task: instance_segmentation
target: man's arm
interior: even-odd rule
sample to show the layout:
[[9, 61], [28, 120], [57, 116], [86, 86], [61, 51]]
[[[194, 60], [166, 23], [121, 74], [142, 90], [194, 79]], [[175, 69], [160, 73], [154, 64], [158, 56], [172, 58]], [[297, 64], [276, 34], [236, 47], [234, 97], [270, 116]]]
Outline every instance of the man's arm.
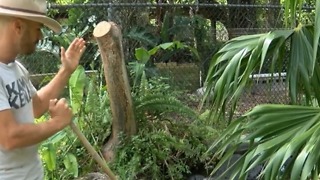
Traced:
[[57, 74], [55, 76], [47, 85], [42, 88], [34, 95], [32, 99], [34, 116], [37, 118], [41, 117], [45, 112], [47, 112], [49, 105], [49, 100], [57, 98], [61, 93], [65, 87], [67, 83], [70, 76], [70, 73], [61, 68]]
[[61, 93], [67, 84], [69, 78], [74, 71], [77, 67], [79, 63], [79, 61], [82, 55], [85, 50], [85, 41], [81, 38], [77, 38], [73, 40], [73, 41], [70, 45], [66, 51], [62, 46], [61, 51], [61, 60], [62, 66], [61, 68], [56, 75], [46, 86], [39, 90], [33, 98], [32, 100], [33, 102], [33, 106], [34, 116], [37, 118], [41, 116], [48, 110], [49, 100], [52, 99], [58, 98], [58, 97]]
[[41, 142], [61, 130], [65, 127], [70, 124], [72, 117], [72, 112], [66, 102], [64, 98], [60, 100], [50, 100], [49, 110], [51, 117], [49, 120], [38, 124], [26, 123], [19, 123], [15, 120], [13, 115], [11, 109], [0, 111], [0, 148], [7, 150], [13, 150], [13, 149], [25, 147], [37, 144]]

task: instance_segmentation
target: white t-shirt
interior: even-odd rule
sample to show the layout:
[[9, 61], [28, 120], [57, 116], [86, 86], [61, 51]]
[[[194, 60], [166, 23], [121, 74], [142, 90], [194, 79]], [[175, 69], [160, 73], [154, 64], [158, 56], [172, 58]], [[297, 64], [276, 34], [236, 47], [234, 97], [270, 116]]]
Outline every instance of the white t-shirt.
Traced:
[[[36, 90], [32, 84], [29, 78], [29, 72], [18, 62], [16, 61], [12, 63], [8, 64], [0, 63], [0, 111], [5, 110], [11, 109], [16, 120], [20, 123], [34, 123], [34, 118], [32, 102], [32, 97], [36, 94]], [[43, 180], [43, 170], [41, 161], [38, 154], [38, 144], [33, 146], [17, 149], [10, 151], [5, 151], [0, 146], [0, 180]], [[1, 124], [1, 118], [0, 121]]]

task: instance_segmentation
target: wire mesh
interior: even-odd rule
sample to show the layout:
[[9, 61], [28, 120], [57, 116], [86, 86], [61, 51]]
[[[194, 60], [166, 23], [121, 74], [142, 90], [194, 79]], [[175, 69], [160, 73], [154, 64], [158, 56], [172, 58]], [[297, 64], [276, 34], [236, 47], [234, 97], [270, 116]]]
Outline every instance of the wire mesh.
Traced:
[[[67, 47], [74, 37], [81, 36], [87, 41], [87, 49], [80, 63], [87, 71], [99, 70], [101, 63], [98, 48], [92, 35], [94, 27], [101, 21], [112, 21], [118, 24], [122, 29], [125, 59], [128, 63], [136, 60], [135, 49], [142, 47], [149, 50], [158, 45], [163, 43], [177, 41], [181, 42], [188, 48], [181, 48], [177, 47], [169, 50], [161, 50], [151, 57], [147, 64], [148, 70], [148, 76], [162, 76], [167, 77], [168, 83], [174, 87], [187, 93], [195, 93], [203, 84], [212, 57], [223, 44], [228, 40], [242, 35], [264, 33], [271, 30], [284, 28], [283, 9], [280, 5], [221, 4], [217, 3], [194, 3], [184, 4], [154, 3], [125, 3], [106, 1], [101, 1], [94, 3], [61, 5], [52, 3], [49, 6], [49, 15], [60, 22], [63, 26], [63, 32], [59, 34], [54, 34], [48, 30], [44, 29], [44, 38], [39, 45], [39, 51], [29, 57], [23, 57], [22, 60], [33, 76], [40, 76], [47, 73], [54, 73], [59, 67], [59, 46]], [[287, 91], [284, 81], [268, 83], [264, 82], [255, 82], [244, 94], [239, 106], [241, 113], [260, 103], [288, 103]], [[304, 7], [307, 17], [314, 8]]]

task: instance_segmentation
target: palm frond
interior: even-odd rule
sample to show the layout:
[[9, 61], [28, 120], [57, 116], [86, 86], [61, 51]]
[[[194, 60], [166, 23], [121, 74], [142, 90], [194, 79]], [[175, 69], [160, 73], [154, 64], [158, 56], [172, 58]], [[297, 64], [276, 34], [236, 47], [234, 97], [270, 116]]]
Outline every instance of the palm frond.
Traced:
[[302, 8], [304, 1], [300, 0], [292, 0], [288, 1], [284, 1], [285, 11], [284, 18], [286, 26], [292, 28], [296, 26], [296, 21], [301, 22], [301, 16]]
[[[312, 107], [287, 105], [259, 105], [240, 119], [234, 121], [217, 141], [213, 145], [210, 149], [216, 149], [215, 157], [220, 160], [215, 171], [224, 163], [228, 160], [238, 146], [243, 143], [252, 142], [249, 147], [248, 151], [238, 160], [230, 170], [234, 176], [243, 179], [248, 175], [248, 171], [258, 165], [265, 164], [265, 167], [262, 173], [262, 177], [269, 180], [278, 179], [284, 179], [289, 178], [290, 180], [311, 178], [313, 174], [318, 172], [320, 157], [320, 141], [318, 137], [320, 136], [320, 109]], [[243, 121], [244, 119], [249, 119], [245, 124]], [[241, 161], [241, 165], [237, 164]], [[245, 138], [240, 138], [244, 136], [245, 134]]]
[[[319, 46], [320, 30], [320, 14], [318, 13], [316, 13], [315, 16], [314, 32], [313, 45], [313, 63], [314, 61], [313, 67], [315, 67], [317, 60], [316, 62], [317, 55], [319, 52], [318, 53]], [[320, 12], [320, 1], [316, 1], [316, 12]]]
[[297, 103], [297, 96], [299, 89], [304, 89], [308, 101], [311, 100], [311, 96], [312, 96], [311, 92], [310, 77], [312, 76], [313, 68], [313, 50], [312, 45], [313, 33], [313, 29], [309, 26], [298, 26], [295, 30], [291, 39], [290, 59], [289, 64], [287, 77], [288, 79], [290, 96], [293, 103]]
[[[240, 118], [233, 121], [216, 141], [211, 145], [210, 150], [215, 150], [214, 159], [219, 161], [213, 173], [217, 171], [221, 165], [228, 161], [239, 146], [244, 143], [250, 144], [248, 150], [235, 163], [231, 164], [225, 174], [231, 175], [232, 179], [245, 179], [249, 171], [258, 165], [265, 165], [260, 177], [267, 180], [279, 179], [302, 180], [319, 178], [320, 146], [320, 111], [319, 107], [320, 97], [318, 91], [320, 87], [319, 45], [320, 29], [320, 1], [316, 1], [316, 16], [314, 25], [305, 25], [299, 24], [296, 28], [296, 22], [300, 18], [302, 7], [304, 1], [298, 0], [284, 1], [285, 7], [285, 15], [289, 26], [296, 29], [275, 31], [264, 34], [244, 36], [230, 40], [213, 58], [206, 81], [207, 85], [207, 91], [204, 101], [210, 97], [213, 103], [212, 112], [218, 116], [225, 113], [226, 106], [231, 103], [231, 113], [235, 110], [236, 104], [243, 89], [253, 73], [259, 73], [267, 61], [272, 61], [269, 70], [271, 74], [279, 71], [277, 64], [283, 61], [285, 53], [289, 55], [286, 78], [292, 105], [259, 105]], [[305, 96], [305, 106], [298, 105], [298, 97]]]
[[263, 34], [242, 36], [231, 40], [213, 57], [205, 83], [206, 91], [203, 102], [209, 98], [213, 101], [213, 114], [221, 115], [221, 113], [225, 113], [226, 106], [229, 102], [231, 103], [230, 118], [231, 118], [236, 106], [236, 104], [243, 90], [248, 83], [252, 74], [256, 71], [260, 72], [266, 61], [269, 57], [272, 61], [271, 69], [275, 69], [275, 65], [277, 60], [283, 56], [279, 51], [279, 49], [285, 49], [285, 41], [296, 32], [293, 30], [278, 30]]

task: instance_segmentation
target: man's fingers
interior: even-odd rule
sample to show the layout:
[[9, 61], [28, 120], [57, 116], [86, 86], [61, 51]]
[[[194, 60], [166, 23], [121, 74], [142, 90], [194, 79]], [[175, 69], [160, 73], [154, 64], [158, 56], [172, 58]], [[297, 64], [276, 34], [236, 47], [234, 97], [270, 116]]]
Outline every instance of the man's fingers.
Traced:
[[61, 58], [64, 59], [65, 59], [65, 51], [64, 47], [61, 47]]
[[68, 104], [65, 104], [65, 107], [66, 109], [70, 107], [69, 106]]
[[79, 40], [79, 38], [75, 38], [70, 45], [71, 47], [76, 45]]
[[75, 49], [76, 52], [80, 52], [80, 53], [84, 51], [85, 45], [85, 43], [80, 43], [80, 45], [79, 43]]
[[57, 102], [59, 100], [55, 99], [51, 99], [49, 102], [49, 106], [54, 106]]
[[49, 101], [49, 105], [52, 106], [54, 106], [58, 104], [63, 104], [68, 105], [68, 104], [65, 98], [60, 98], [62, 99], [57, 100], [59, 99], [52, 99]]
[[85, 42], [86, 43], [84, 39], [82, 38], [75, 38], [70, 45], [68, 49], [69, 50], [78, 52], [82, 53], [85, 49], [84, 50], [85, 46]]
[[81, 56], [83, 54], [86, 49], [86, 46], [83, 46], [80, 50]]
[[61, 98], [59, 101], [59, 102], [64, 103], [66, 103], [66, 99], [65, 98]]
[[84, 43], [84, 42], [83, 38], [76, 38], [75, 40], [75, 44], [78, 46], [85, 44]]
[[81, 43], [81, 40], [79, 38], [75, 38], [70, 45], [70, 48], [73, 49], [77, 49]]

